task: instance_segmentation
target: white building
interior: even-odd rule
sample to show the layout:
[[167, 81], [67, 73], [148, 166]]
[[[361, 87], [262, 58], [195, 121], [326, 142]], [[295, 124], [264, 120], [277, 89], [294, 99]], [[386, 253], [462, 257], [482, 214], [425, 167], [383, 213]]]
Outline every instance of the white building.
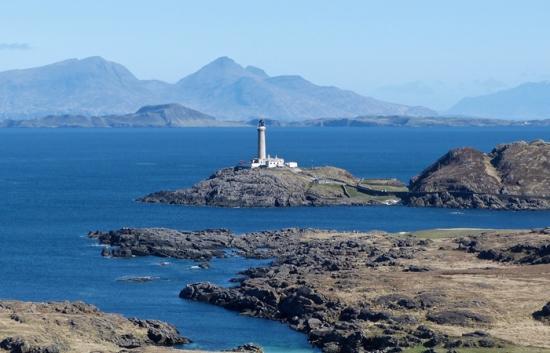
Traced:
[[297, 162], [285, 162], [285, 160], [276, 156], [272, 157], [266, 154], [266, 128], [265, 124], [263, 120], [259, 120], [258, 129], [257, 127], [258, 135], [258, 157], [252, 160], [250, 166], [252, 168], [257, 168], [261, 167], [268, 168], [286, 167], [293, 168], [297, 168], [298, 166]]

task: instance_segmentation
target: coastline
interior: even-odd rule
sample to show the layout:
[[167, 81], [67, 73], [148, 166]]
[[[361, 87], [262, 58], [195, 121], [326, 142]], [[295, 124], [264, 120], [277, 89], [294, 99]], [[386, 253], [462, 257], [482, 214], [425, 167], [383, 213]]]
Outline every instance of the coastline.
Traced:
[[[275, 259], [271, 266], [247, 269], [235, 280], [237, 287], [221, 287], [206, 283], [189, 284], [181, 292], [179, 297], [213, 304], [248, 315], [280, 321], [299, 331], [307, 334], [312, 342], [326, 352], [363, 351], [376, 342], [385, 350], [418, 346], [431, 347], [425, 337], [438, 337], [435, 345], [452, 345], [460, 339], [463, 345], [503, 348], [523, 342], [518, 336], [511, 336], [511, 326], [501, 326], [504, 321], [494, 312], [477, 307], [475, 303], [482, 295], [490, 306], [508, 305], [474, 280], [478, 275], [488, 279], [497, 273], [513, 281], [516, 270], [524, 276], [540, 276], [550, 264], [550, 254], [518, 253], [512, 259], [508, 247], [521, 245], [525, 249], [549, 244], [550, 229], [523, 231], [509, 231], [478, 229], [444, 229], [403, 234], [347, 232], [309, 229], [285, 229], [278, 231], [255, 232], [242, 235], [230, 235], [228, 243], [212, 245], [211, 239], [218, 239], [217, 233], [193, 233], [205, 242], [193, 247], [208, 252], [227, 247], [235, 250], [238, 256]], [[167, 229], [123, 229], [118, 231], [90, 234], [104, 244], [127, 250], [113, 253], [134, 256], [148, 255], [139, 250], [143, 246], [149, 249], [156, 247], [174, 250], [188, 248], [189, 244], [166, 241], [181, 233]], [[529, 282], [532, 287], [533, 300], [529, 305], [535, 313], [538, 305], [543, 306], [545, 297], [534, 282]], [[374, 281], [373, 275], [382, 277], [372, 283], [377, 289], [362, 293], [354, 282], [366, 276]], [[500, 246], [504, 254], [487, 258], [486, 248]], [[460, 279], [453, 288], [453, 281], [466, 274], [472, 276], [471, 291]], [[412, 282], [422, 279], [416, 288], [399, 287], [395, 281]], [[446, 274], [451, 281], [445, 286], [438, 286], [440, 274]], [[522, 285], [518, 282], [518, 287], [499, 287], [496, 291], [519, 290]], [[550, 342], [535, 340], [530, 343], [550, 348]], [[456, 297], [458, 287], [462, 290], [461, 305], [457, 307]], [[469, 248], [472, 239], [476, 239], [479, 244], [475, 251]], [[390, 279], [398, 288], [388, 289], [384, 283]], [[470, 336], [466, 334], [481, 329], [486, 333]], [[379, 330], [372, 331], [372, 324], [380, 328], [386, 327], [385, 333]], [[359, 330], [353, 342], [346, 337]], [[465, 290], [471, 294], [469, 305], [464, 296]], [[194, 261], [205, 261], [208, 257], [193, 257]], [[526, 330], [537, 329], [532, 325], [524, 324]], [[529, 322], [521, 309], [517, 314]], [[353, 292], [362, 298], [349, 297]], [[432, 327], [431, 331], [423, 328], [426, 324]], [[405, 332], [407, 340], [399, 339]], [[361, 264], [366, 255], [366, 266]], [[494, 287], [500, 282], [491, 282]], [[226, 256], [223, 252], [215, 256]]]

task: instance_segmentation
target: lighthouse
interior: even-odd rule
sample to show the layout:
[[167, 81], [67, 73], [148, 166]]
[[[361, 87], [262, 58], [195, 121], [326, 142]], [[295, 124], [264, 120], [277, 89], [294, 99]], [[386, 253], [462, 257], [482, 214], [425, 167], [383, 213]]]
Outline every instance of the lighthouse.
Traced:
[[259, 120], [257, 128], [257, 133], [258, 137], [257, 142], [257, 157], [251, 161], [250, 168], [257, 168], [261, 167], [266, 168], [281, 168], [285, 167], [292, 168], [297, 168], [297, 162], [285, 162], [285, 160], [276, 156], [277, 157], [272, 157], [269, 155], [267, 155], [266, 148], [266, 128], [264, 120]]
[[266, 153], [266, 129], [264, 120], [259, 120], [258, 127], [257, 126], [258, 136], [258, 159], [261, 160], [265, 160], [267, 156]]

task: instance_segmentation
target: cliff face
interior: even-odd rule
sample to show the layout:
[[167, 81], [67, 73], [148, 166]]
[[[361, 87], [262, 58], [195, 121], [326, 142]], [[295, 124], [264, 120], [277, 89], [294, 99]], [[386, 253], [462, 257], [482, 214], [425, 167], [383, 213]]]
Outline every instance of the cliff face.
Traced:
[[452, 150], [446, 154], [416, 177], [411, 180], [410, 186], [411, 194], [407, 201], [410, 205], [419, 206], [510, 209], [545, 209], [550, 208], [550, 144], [543, 141], [535, 141], [530, 143], [522, 142], [516, 142], [497, 146], [491, 153], [486, 154], [471, 148], [463, 148]]
[[345, 170], [332, 167], [303, 169], [281, 168], [267, 169], [261, 168], [253, 169], [231, 168], [223, 169], [217, 172], [208, 179], [198, 183], [191, 188], [172, 191], [162, 191], [151, 194], [140, 199], [144, 202], [229, 207], [279, 207], [302, 206], [341, 205], [357, 205], [380, 204], [388, 201], [391, 197], [379, 197], [367, 195], [356, 190], [359, 180]]

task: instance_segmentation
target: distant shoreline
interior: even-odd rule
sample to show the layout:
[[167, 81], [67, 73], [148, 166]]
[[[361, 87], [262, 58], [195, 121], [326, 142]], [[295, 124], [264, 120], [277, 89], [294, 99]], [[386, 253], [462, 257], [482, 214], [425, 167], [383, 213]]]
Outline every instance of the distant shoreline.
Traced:
[[[49, 116], [42, 118], [23, 120], [0, 120], [0, 128], [7, 129], [20, 129], [37, 128], [44, 129], [67, 128], [89, 128], [114, 129], [157, 128], [161, 129], [194, 128], [253, 128], [258, 120], [242, 121], [231, 121], [211, 119], [188, 119], [184, 117], [162, 118], [154, 117], [149, 120], [141, 117], [135, 119], [134, 114], [121, 116], [90, 117], [77, 115], [71, 115]], [[538, 120], [516, 120], [436, 117], [418, 118], [394, 116], [386, 117], [331, 118], [299, 121], [266, 120], [267, 125], [272, 128], [379, 128], [383, 127], [390, 128], [436, 128], [440, 127], [453, 128], [498, 128], [513, 127], [518, 128], [541, 127], [550, 127], [550, 119]]]

